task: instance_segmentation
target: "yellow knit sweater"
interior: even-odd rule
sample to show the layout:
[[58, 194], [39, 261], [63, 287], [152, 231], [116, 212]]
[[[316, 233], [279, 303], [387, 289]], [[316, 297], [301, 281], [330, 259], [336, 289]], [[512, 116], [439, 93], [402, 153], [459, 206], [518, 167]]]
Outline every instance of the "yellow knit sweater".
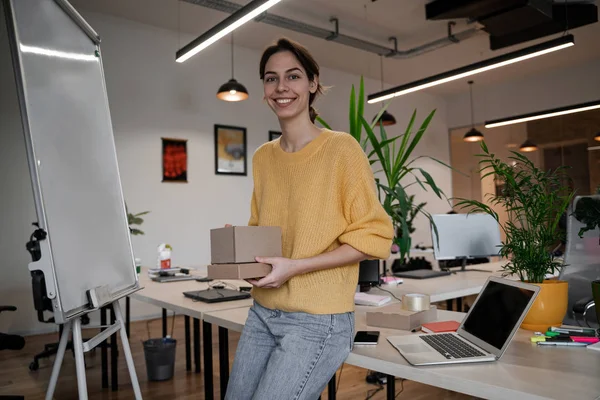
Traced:
[[[368, 159], [357, 141], [349, 134], [323, 130], [320, 135], [299, 151], [288, 153], [281, 148], [279, 139], [264, 144], [255, 153], [253, 159], [254, 190], [251, 203], [251, 216], [248, 225], [269, 226], [279, 226], [282, 230], [283, 257], [298, 259], [311, 257], [334, 250], [343, 244], [347, 244], [377, 260], [389, 257], [394, 232], [390, 218], [378, 201], [373, 174]], [[255, 300], [264, 307], [291, 312], [303, 312], [315, 314], [330, 314], [354, 311], [354, 296], [358, 279], [358, 263], [296, 275], [279, 288], [253, 288], [252, 293]]]

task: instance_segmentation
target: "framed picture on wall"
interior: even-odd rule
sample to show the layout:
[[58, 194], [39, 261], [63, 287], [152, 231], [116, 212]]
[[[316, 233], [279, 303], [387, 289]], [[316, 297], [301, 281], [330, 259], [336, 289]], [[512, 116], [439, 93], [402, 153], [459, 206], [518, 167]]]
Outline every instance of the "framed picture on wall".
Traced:
[[229, 175], [247, 175], [247, 149], [246, 128], [240, 127], [221, 125], [216, 124], [214, 128], [215, 142], [215, 173]]
[[163, 173], [162, 182], [174, 182], [187, 183], [187, 140], [183, 139], [162, 138], [162, 167]]
[[275, 140], [275, 139], [279, 138], [282, 134], [282, 132], [278, 131], [269, 131], [269, 141]]

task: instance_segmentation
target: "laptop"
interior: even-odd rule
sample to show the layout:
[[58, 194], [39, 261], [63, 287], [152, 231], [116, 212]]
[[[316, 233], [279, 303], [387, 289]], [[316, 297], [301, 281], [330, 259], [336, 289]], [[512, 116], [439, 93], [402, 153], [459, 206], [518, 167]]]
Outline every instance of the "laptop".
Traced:
[[410, 364], [414, 366], [497, 361], [501, 358], [533, 303], [540, 290], [538, 286], [496, 277], [489, 277], [471, 308], [456, 332], [446, 333], [408, 335], [387, 337], [388, 340]]
[[247, 292], [241, 292], [236, 290], [228, 289], [217, 289], [211, 288], [209, 289], [183, 292], [183, 295], [194, 300], [200, 301], [208, 303], [214, 303], [228, 301], [238, 300], [250, 298], [251, 294]]

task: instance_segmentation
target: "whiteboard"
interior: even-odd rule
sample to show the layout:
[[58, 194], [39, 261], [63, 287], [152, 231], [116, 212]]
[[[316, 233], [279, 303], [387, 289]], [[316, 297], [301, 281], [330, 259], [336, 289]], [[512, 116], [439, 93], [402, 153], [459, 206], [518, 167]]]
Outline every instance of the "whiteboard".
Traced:
[[473, 258], [495, 256], [499, 255], [501, 243], [500, 230], [498, 222], [491, 216], [487, 214], [441, 214], [437, 215], [432, 215], [432, 219], [437, 229], [437, 236], [432, 226], [432, 234], [435, 259], [439, 260], [451, 260], [463, 258]]
[[109, 289], [111, 298], [115, 300], [139, 289], [119, 173], [98, 38], [94, 31], [65, 0], [9, 0], [4, 3], [11, 51], [38, 220], [40, 225], [48, 234], [47, 239], [42, 241], [42, 259], [29, 265], [30, 270], [43, 270], [48, 294], [53, 302], [55, 321], [60, 324], [90, 309], [86, 291], [103, 285]]

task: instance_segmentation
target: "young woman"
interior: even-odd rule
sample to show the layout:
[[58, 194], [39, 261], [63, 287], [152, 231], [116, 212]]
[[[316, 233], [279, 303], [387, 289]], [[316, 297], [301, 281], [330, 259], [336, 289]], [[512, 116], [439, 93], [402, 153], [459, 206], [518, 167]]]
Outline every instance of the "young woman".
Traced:
[[283, 39], [266, 49], [260, 62], [260, 76], [264, 85], [264, 99], [279, 119], [283, 136], [262, 146], [255, 152], [253, 159], [254, 192], [251, 201], [250, 225], [282, 227], [283, 257], [258, 257], [257, 262], [272, 264], [272, 273], [259, 280], [251, 280], [254, 304], [250, 310], [237, 350], [226, 396], [230, 400], [257, 399], [317, 399], [351, 350], [354, 332], [354, 295], [358, 279], [358, 265], [361, 260], [387, 258], [390, 252], [393, 234], [392, 222], [377, 199], [373, 174], [367, 157], [355, 139], [348, 134], [321, 129], [314, 125], [316, 114], [312, 104], [322, 89], [319, 79], [319, 67], [307, 50], [297, 43]]

